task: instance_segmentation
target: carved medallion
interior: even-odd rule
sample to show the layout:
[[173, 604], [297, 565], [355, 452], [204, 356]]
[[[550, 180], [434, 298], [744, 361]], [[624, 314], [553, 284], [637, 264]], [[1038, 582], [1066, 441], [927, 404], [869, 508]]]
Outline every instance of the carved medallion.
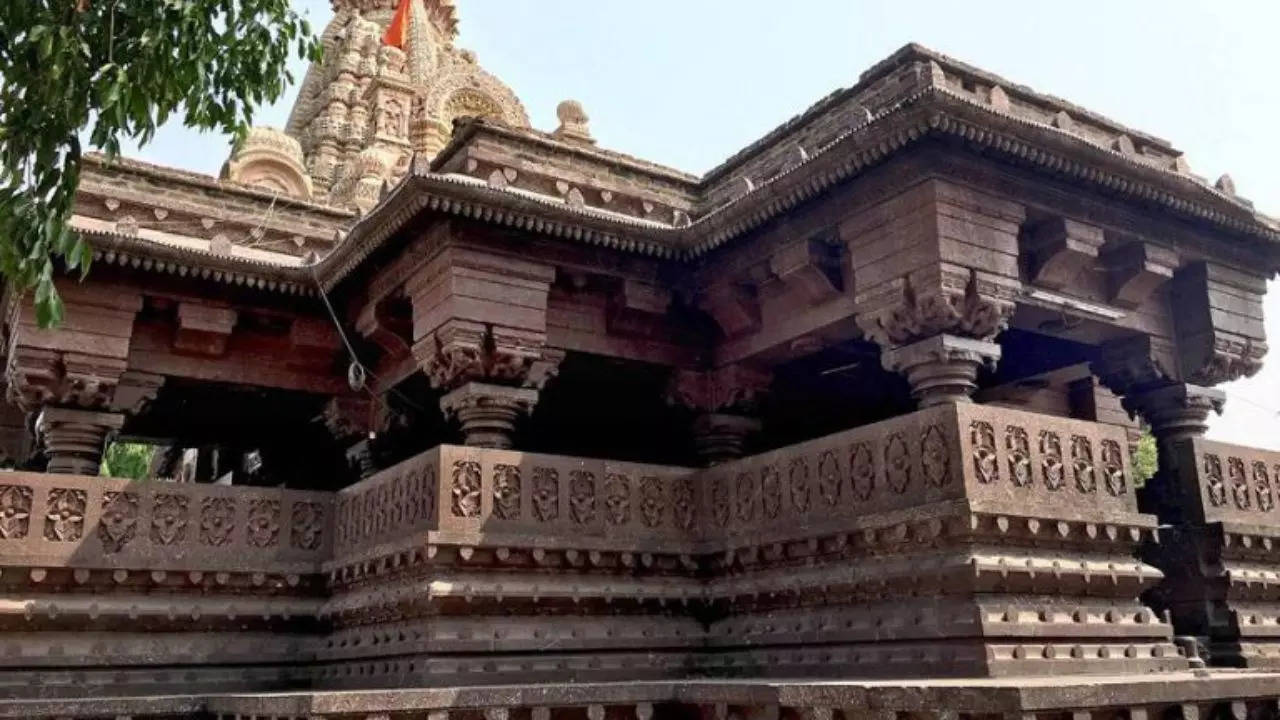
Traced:
[[521, 514], [521, 480], [520, 469], [516, 466], [504, 464], [496, 464], [494, 468], [494, 485], [493, 490], [494, 514], [498, 519], [511, 521], [518, 520]]
[[232, 498], [207, 497], [202, 500], [199, 537], [202, 544], [213, 546], [222, 546], [228, 543], [234, 528], [235, 502]]
[[558, 471], [553, 468], [539, 467], [534, 469], [532, 489], [532, 509], [534, 517], [541, 522], [555, 522], [559, 516], [559, 478]]
[[695, 520], [695, 504], [693, 479], [690, 475], [672, 479], [672, 509], [673, 519], [676, 527], [687, 531], [693, 529]]
[[749, 472], [741, 472], [735, 480], [735, 514], [739, 522], [747, 523], [753, 520], [755, 516], [755, 488], [754, 475]]
[[1231, 489], [1232, 498], [1236, 507], [1241, 510], [1249, 510], [1251, 506], [1251, 494], [1246, 475], [1245, 466], [1243, 460], [1237, 457], [1228, 457], [1228, 473]]
[[823, 452], [819, 460], [818, 471], [818, 489], [820, 497], [825, 501], [827, 505], [832, 507], [838, 504], [841, 492], [842, 478], [838, 460], [834, 452], [829, 450]]
[[996, 451], [996, 442], [994, 429], [991, 424], [983, 421], [973, 421], [970, 430], [974, 469], [979, 482], [985, 484], [996, 482], [999, 478], [999, 468]]
[[907, 444], [900, 433], [894, 433], [889, 438], [884, 451], [884, 458], [887, 484], [892, 491], [898, 494], [904, 494], [910, 485], [912, 468], [910, 454]]
[[666, 504], [660, 478], [654, 477], [642, 477], [640, 484], [640, 508], [642, 521], [648, 527], [657, 527], [661, 525], [666, 509]]
[[723, 475], [716, 475], [711, 482], [711, 494], [712, 518], [718, 527], [727, 527], [732, 512], [728, 479]]
[[176, 494], [156, 494], [153, 500], [150, 538], [152, 542], [161, 545], [170, 545], [182, 542], [185, 538], [188, 521], [188, 496]]
[[250, 545], [256, 547], [271, 547], [278, 544], [280, 528], [280, 501], [263, 497], [250, 500], [246, 531], [247, 538]]
[[931, 425], [924, 434], [921, 443], [921, 465], [924, 478], [927, 483], [936, 487], [942, 487], [946, 485], [950, 477], [949, 455], [948, 448], [941, 429], [936, 425]]
[[451, 491], [451, 509], [453, 516], [467, 518], [479, 518], [481, 511], [481, 468], [479, 462], [458, 460], [454, 462]]
[[1113, 440], [1102, 440], [1101, 460], [1102, 470], [1107, 491], [1110, 495], [1118, 497], [1127, 493], [1127, 483], [1124, 470], [1122, 452], [1119, 443]]
[[139, 513], [139, 499], [137, 494], [128, 492], [104, 492], [102, 499], [102, 516], [98, 526], [98, 534], [103, 546], [103, 553], [110, 554], [120, 552], [136, 535]]
[[870, 444], [863, 442], [852, 445], [850, 451], [850, 481], [852, 496], [862, 501], [870, 500], [875, 488], [875, 477], [876, 473], [874, 460]]
[[596, 479], [594, 474], [583, 470], [572, 470], [570, 474], [569, 499], [571, 519], [577, 524], [586, 525], [594, 523], [596, 515]]
[[811, 497], [810, 480], [810, 470], [807, 460], [801, 456], [792, 460], [789, 466], [788, 477], [789, 494], [793, 508], [798, 513], [803, 514], [809, 509]]
[[1258, 509], [1263, 512], [1269, 512], [1274, 508], [1275, 503], [1271, 485], [1271, 481], [1266, 462], [1256, 461], [1253, 464], [1253, 478], [1257, 501]]
[[33, 498], [33, 492], [30, 487], [14, 485], [0, 485], [0, 539], [20, 539], [28, 537]]
[[1071, 442], [1071, 456], [1075, 485], [1080, 492], [1088, 494], [1095, 493], [1097, 488], [1097, 481], [1091, 442], [1087, 437], [1073, 434]]
[[44, 527], [44, 536], [47, 541], [75, 541], [83, 538], [84, 521], [87, 499], [85, 491], [67, 488], [51, 488], [49, 492]]
[[1049, 491], [1059, 491], [1065, 486], [1065, 471], [1061, 441], [1059, 436], [1056, 432], [1045, 430], [1040, 432], [1039, 441], [1039, 447], [1041, 458], [1041, 470], [1045, 486]]
[[1204, 454], [1204, 474], [1208, 497], [1213, 506], [1223, 506], [1226, 502], [1226, 491], [1221, 460], [1216, 454]]
[[765, 466], [761, 472], [761, 501], [764, 518], [773, 519], [778, 517], [781, 508], [782, 500], [781, 480], [777, 467], [771, 464]]
[[606, 519], [608, 523], [615, 526], [624, 525], [630, 522], [631, 512], [631, 480], [623, 474], [611, 473], [606, 476], [604, 491], [604, 501], [606, 513]]
[[1033, 480], [1031, 468], [1029, 435], [1023, 427], [1010, 425], [1005, 428], [1005, 441], [1008, 458], [1008, 463], [1011, 480], [1016, 487], [1029, 487]]
[[292, 510], [292, 519], [290, 533], [290, 543], [292, 547], [304, 550], [316, 550], [321, 546], [325, 519], [323, 506], [319, 503], [302, 501], [293, 503]]

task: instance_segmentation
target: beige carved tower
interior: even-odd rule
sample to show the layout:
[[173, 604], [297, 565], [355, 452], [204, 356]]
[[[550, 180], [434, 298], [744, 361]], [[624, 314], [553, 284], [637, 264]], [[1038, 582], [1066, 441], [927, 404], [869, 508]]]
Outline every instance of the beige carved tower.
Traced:
[[384, 183], [396, 181], [405, 173], [415, 152], [432, 158], [449, 140], [456, 117], [476, 116], [518, 127], [530, 126], [524, 108], [511, 89], [478, 66], [474, 53], [455, 47], [458, 20], [453, 0], [411, 0], [404, 50], [384, 44], [383, 38], [399, 0], [333, 0], [334, 16], [321, 36], [325, 59], [308, 69], [284, 133], [257, 127], [231, 157], [224, 171], [227, 179], [327, 203], [366, 210], [376, 204]]

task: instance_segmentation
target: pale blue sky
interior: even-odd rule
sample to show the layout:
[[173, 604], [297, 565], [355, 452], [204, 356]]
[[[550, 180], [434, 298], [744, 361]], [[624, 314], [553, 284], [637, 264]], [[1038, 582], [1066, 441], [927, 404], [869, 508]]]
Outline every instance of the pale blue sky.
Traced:
[[[508, 83], [522, 99], [536, 128], [553, 129], [555, 104], [568, 97], [583, 102], [600, 145], [693, 172], [702, 172], [836, 88], [853, 83], [860, 72], [908, 41], [918, 42], [1041, 91], [1051, 93], [1168, 140], [1187, 154], [1194, 172], [1212, 178], [1230, 172], [1240, 192], [1268, 213], [1280, 215], [1280, 1], [1207, 0], [1041, 2], [813, 0], [458, 0], [462, 46], [475, 50], [482, 65]], [[1276, 350], [1260, 376], [1228, 387], [1228, 413], [1210, 431], [1220, 439], [1280, 449], [1280, 287], [1268, 297], [1268, 333]], [[196, 135], [174, 123], [137, 155], [158, 162], [216, 174], [228, 148], [224, 138]], [[300, 0], [319, 29], [330, 18], [329, 0]], [[259, 124], [283, 126], [292, 97], [259, 114]]]

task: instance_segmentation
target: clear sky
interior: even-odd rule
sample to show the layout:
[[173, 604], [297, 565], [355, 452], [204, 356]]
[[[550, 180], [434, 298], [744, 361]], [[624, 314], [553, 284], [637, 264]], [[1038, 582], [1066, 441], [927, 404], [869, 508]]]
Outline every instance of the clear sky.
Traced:
[[[1212, 179], [1229, 172], [1241, 193], [1273, 216], [1280, 210], [1280, 1], [1206, 0], [1034, 2], [834, 0], [457, 0], [461, 22], [460, 45], [475, 50], [482, 65], [509, 84], [523, 101], [536, 128], [553, 129], [555, 104], [569, 97], [583, 102], [600, 145], [693, 172], [702, 172], [836, 88], [852, 84], [862, 70], [912, 40], [1046, 93], [1051, 93], [1168, 140], [1187, 154], [1193, 171]], [[1217, 439], [1280, 450], [1280, 289], [1274, 282], [1267, 303], [1267, 330], [1274, 351], [1259, 376], [1228, 386], [1227, 412], [1210, 430]], [[228, 152], [225, 138], [197, 135], [175, 123], [135, 156], [162, 163], [216, 174]], [[319, 29], [331, 16], [328, 0], [298, 0]], [[259, 113], [259, 124], [283, 126], [291, 98]]]

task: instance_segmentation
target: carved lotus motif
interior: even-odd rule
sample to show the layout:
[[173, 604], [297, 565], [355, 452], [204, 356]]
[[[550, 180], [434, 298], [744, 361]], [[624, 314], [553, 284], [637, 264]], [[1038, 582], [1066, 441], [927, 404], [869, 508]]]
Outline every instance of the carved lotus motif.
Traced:
[[451, 492], [451, 510], [454, 517], [473, 518], [480, 518], [481, 508], [481, 470], [480, 463], [476, 461], [465, 461], [459, 460], [454, 463]]
[[125, 545], [133, 539], [136, 534], [139, 511], [139, 501], [136, 493], [122, 492], [104, 492], [102, 500], [102, 516], [98, 525], [98, 534], [103, 546], [104, 553], [113, 554], [121, 551]]
[[781, 481], [777, 468], [773, 465], [766, 465], [761, 472], [761, 505], [765, 517], [771, 519], [777, 518], [781, 509], [782, 499]]
[[559, 478], [558, 471], [552, 468], [535, 468], [533, 473], [532, 506], [534, 517], [541, 522], [553, 522], [559, 518]]
[[1275, 502], [1272, 490], [1271, 481], [1266, 462], [1256, 461], [1253, 464], [1253, 478], [1257, 499], [1258, 509], [1263, 512], [1269, 512], [1274, 508]]
[[947, 484], [950, 474], [950, 458], [946, 442], [940, 428], [936, 425], [931, 425], [926, 431], [921, 442], [921, 467], [926, 482], [936, 487], [941, 487]]
[[150, 535], [151, 541], [160, 545], [170, 545], [180, 542], [184, 539], [188, 522], [188, 499], [185, 495], [169, 494], [157, 494], [153, 501]]
[[498, 519], [507, 520], [519, 520], [521, 513], [521, 479], [519, 467], [503, 464], [499, 464], [494, 466], [494, 514]]
[[[1102, 440], [1101, 461], [1105, 485], [1109, 494], [1113, 496], [1120, 496], [1127, 493], [1127, 484], [1124, 471], [1122, 451], [1119, 443], [1113, 440]], [[1246, 483], [1244, 490], [1247, 501], [1248, 488]], [[1243, 466], [1241, 472], [1243, 476]]]
[[278, 544], [280, 527], [280, 504], [278, 500], [259, 498], [250, 502], [246, 529], [249, 545], [256, 547], [268, 547]]
[[748, 472], [741, 472], [735, 480], [735, 514], [740, 522], [750, 522], [755, 517], [755, 495], [754, 476]]
[[199, 537], [202, 544], [213, 546], [223, 546], [229, 542], [234, 528], [235, 502], [232, 498], [206, 497], [201, 501], [201, 511]]
[[852, 446], [850, 453], [850, 480], [852, 495], [863, 502], [869, 500], [874, 492], [876, 471], [871, 446], [864, 442]]
[[832, 451], [828, 450], [821, 455], [818, 466], [818, 489], [820, 497], [825, 501], [828, 506], [835, 506], [839, 503], [842, 481], [841, 472], [836, 454]]
[[418, 474], [420, 490], [419, 496], [420, 508], [419, 518], [430, 518], [435, 511], [437, 492], [437, 479], [435, 467], [428, 465]]
[[894, 433], [890, 437], [885, 447], [884, 453], [887, 484], [892, 491], [898, 494], [904, 494], [910, 485], [912, 468], [910, 454], [906, 442], [900, 433]]
[[729, 484], [727, 478], [722, 475], [716, 475], [711, 482], [711, 492], [712, 518], [717, 526], [724, 527], [728, 525], [731, 513]]
[[1223, 506], [1226, 502], [1226, 492], [1221, 461], [1217, 455], [1207, 454], [1204, 457], [1204, 474], [1208, 497], [1213, 506]]
[[673, 520], [679, 529], [690, 530], [694, 527], [695, 515], [694, 488], [692, 477], [687, 477], [674, 478], [672, 488], [672, 504]]
[[28, 536], [32, 506], [33, 493], [31, 487], [12, 485], [0, 485], [0, 539], [20, 539]]
[[1009, 469], [1011, 479], [1014, 485], [1020, 487], [1029, 487], [1033, 480], [1032, 476], [1030, 454], [1030, 443], [1028, 433], [1024, 428], [1010, 425], [1006, 428], [1005, 435]]
[[83, 538], [84, 520], [87, 498], [85, 491], [67, 488], [52, 488], [49, 492], [47, 509], [45, 517], [44, 538], [51, 541], [75, 541]]
[[319, 503], [313, 502], [294, 502], [292, 508], [292, 519], [290, 531], [290, 543], [292, 547], [304, 550], [316, 550], [321, 546], [325, 519], [323, 506]]
[[811, 497], [810, 482], [810, 472], [807, 460], [802, 457], [797, 457], [791, 461], [788, 472], [788, 483], [792, 505], [797, 513], [805, 513], [809, 509]]
[[580, 525], [586, 525], [594, 522], [596, 514], [596, 482], [594, 474], [587, 471], [575, 470], [570, 472], [569, 500], [570, 508], [570, 515], [574, 522]]
[[1247, 479], [1243, 460], [1237, 457], [1229, 457], [1228, 462], [1228, 473], [1231, 489], [1232, 498], [1236, 507], [1241, 510], [1249, 510], [1251, 506], [1251, 494]]
[[1051, 491], [1059, 491], [1065, 484], [1065, 472], [1063, 460], [1061, 441], [1057, 433], [1047, 430], [1041, 431], [1039, 441], [1041, 460], [1041, 468], [1046, 488]]
[[656, 477], [642, 477], [640, 484], [640, 511], [642, 522], [648, 527], [657, 527], [661, 525], [666, 510], [666, 506], [661, 479]]
[[988, 484], [996, 482], [999, 478], [999, 467], [996, 451], [996, 442], [994, 429], [990, 423], [982, 421], [973, 421], [970, 429], [974, 469], [979, 483]]
[[1096, 493], [1097, 485], [1096, 472], [1094, 463], [1092, 446], [1089, 438], [1077, 435], [1073, 435], [1071, 443], [1072, 464], [1076, 487], [1082, 493]]
[[607, 475], [604, 488], [604, 503], [607, 521], [612, 525], [624, 525], [630, 522], [631, 512], [631, 480], [624, 475], [615, 473]]

